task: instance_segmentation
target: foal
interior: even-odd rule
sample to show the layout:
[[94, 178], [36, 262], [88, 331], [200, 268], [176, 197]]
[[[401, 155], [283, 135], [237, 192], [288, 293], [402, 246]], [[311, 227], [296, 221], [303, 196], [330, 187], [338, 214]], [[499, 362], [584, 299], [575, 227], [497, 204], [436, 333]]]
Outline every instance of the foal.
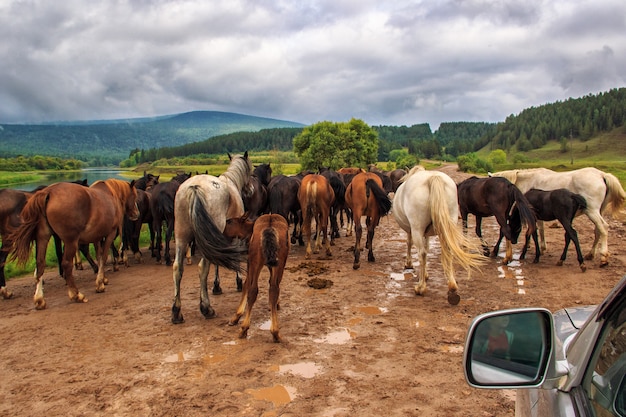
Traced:
[[[587, 206], [585, 198], [564, 188], [547, 191], [536, 189], [532, 189], [524, 194], [532, 206], [538, 220], [544, 221], [559, 220], [565, 231], [565, 246], [557, 266], [562, 266], [567, 254], [570, 241], [573, 241], [576, 250], [578, 263], [583, 273], [586, 271], [586, 267], [579, 243], [577, 232], [572, 226], [573, 219], [577, 214], [586, 210]], [[539, 263], [540, 252], [537, 234], [537, 229], [532, 234], [536, 251], [534, 263]], [[524, 247], [519, 259], [524, 259], [527, 251], [529, 240], [531, 235], [527, 233]]]
[[266, 214], [257, 218], [255, 222], [247, 220], [247, 216], [227, 220], [227, 224], [223, 232], [227, 237], [245, 239], [250, 237], [248, 253], [247, 270], [247, 277], [244, 283], [241, 300], [236, 312], [229, 322], [230, 325], [236, 325], [241, 317], [245, 313], [239, 337], [246, 338], [250, 325], [251, 311], [258, 294], [258, 279], [263, 267], [267, 266], [270, 273], [269, 286], [269, 301], [271, 312], [271, 325], [270, 329], [274, 342], [280, 342], [278, 317], [280, 284], [289, 252], [289, 230], [288, 223], [283, 216], [276, 214]]

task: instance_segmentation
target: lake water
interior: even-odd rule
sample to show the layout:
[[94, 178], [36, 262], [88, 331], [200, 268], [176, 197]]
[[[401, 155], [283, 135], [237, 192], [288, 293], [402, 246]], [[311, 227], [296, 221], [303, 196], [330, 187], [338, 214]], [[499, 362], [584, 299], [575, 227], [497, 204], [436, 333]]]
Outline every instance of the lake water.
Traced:
[[86, 179], [89, 185], [93, 184], [95, 181], [113, 178], [129, 181], [129, 179], [120, 175], [123, 171], [118, 169], [104, 168], [88, 168], [82, 170], [79, 172], [56, 172], [47, 176], [47, 178], [41, 181], [30, 183], [15, 184], [6, 188], [11, 188], [26, 191], [31, 191], [42, 185], [49, 185], [57, 182], [81, 180]]

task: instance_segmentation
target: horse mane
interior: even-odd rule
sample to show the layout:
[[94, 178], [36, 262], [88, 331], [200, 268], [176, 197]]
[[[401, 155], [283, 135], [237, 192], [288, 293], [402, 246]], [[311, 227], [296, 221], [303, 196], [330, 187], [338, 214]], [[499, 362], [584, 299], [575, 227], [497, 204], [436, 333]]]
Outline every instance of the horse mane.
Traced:
[[219, 176], [229, 180], [237, 186], [237, 188], [241, 190], [248, 181], [250, 176], [253, 169], [250, 161], [247, 152], [243, 155], [236, 155], [231, 158], [231, 163], [226, 171]]

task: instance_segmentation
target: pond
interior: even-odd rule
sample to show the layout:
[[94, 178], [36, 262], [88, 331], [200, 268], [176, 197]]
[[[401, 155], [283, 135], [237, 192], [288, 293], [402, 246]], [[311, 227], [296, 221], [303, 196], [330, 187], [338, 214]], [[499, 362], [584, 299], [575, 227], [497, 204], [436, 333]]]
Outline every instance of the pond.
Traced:
[[42, 185], [49, 185], [57, 182], [81, 180], [86, 179], [89, 185], [93, 184], [95, 181], [113, 178], [130, 181], [130, 179], [121, 175], [124, 171], [119, 169], [109, 168], [87, 168], [80, 171], [64, 172], [58, 172], [50, 173], [44, 180], [28, 183], [14, 184], [5, 188], [11, 188], [26, 191], [31, 191]]

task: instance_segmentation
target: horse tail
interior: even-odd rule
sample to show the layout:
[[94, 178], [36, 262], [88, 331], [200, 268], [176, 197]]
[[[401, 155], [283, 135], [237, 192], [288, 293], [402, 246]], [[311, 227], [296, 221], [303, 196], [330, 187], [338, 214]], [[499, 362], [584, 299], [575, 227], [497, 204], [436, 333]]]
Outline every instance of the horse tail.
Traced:
[[346, 186], [344, 182], [339, 178], [331, 175], [329, 182], [335, 194], [335, 205], [342, 207], [345, 205], [345, 198]]
[[583, 211], [587, 209], [587, 204], [586, 200], [583, 196], [579, 194], [573, 193], [572, 198], [575, 203], [577, 207], [576, 212]]
[[522, 222], [526, 224], [528, 228], [527, 235], [532, 235], [536, 229], [536, 217], [533, 211], [529, 202], [522, 192], [520, 191], [518, 187], [512, 184], [510, 188], [510, 191], [514, 200], [520, 216]]
[[306, 195], [306, 202], [305, 207], [300, 208], [303, 210], [306, 210], [309, 217], [313, 218], [315, 214], [315, 207], [317, 199], [317, 182], [312, 182], [307, 184]]
[[36, 239], [40, 219], [46, 215], [46, 207], [48, 199], [48, 191], [41, 191], [36, 193], [28, 200], [21, 213], [22, 222], [17, 228], [12, 231], [7, 240], [12, 243], [12, 253], [10, 259], [17, 262], [18, 266], [23, 267], [30, 258], [32, 242]]
[[279, 250], [279, 246], [278, 237], [276, 229], [272, 227], [269, 227], [263, 230], [261, 240], [263, 256], [264, 260], [264, 264], [270, 267], [274, 267], [278, 265], [278, 261], [277, 256]]
[[612, 215], [616, 214], [622, 207], [626, 198], [626, 194], [619, 180], [612, 174], [603, 172], [602, 174], [606, 187], [606, 193], [601, 208], [601, 213], [603, 214], [608, 213]]
[[368, 189], [372, 192], [377, 205], [381, 216], [387, 215], [391, 209], [391, 201], [384, 190], [380, 187], [376, 181], [372, 179], [368, 179], [366, 182], [366, 189]]
[[430, 180], [430, 192], [429, 203], [432, 223], [436, 233], [439, 237], [441, 248], [441, 255], [443, 259], [442, 265], [451, 265], [454, 260], [469, 272], [472, 269], [477, 269], [484, 261], [484, 257], [481, 255], [479, 242], [475, 239], [467, 237], [457, 225], [457, 219], [450, 218], [444, 180], [439, 176], [433, 176]]
[[195, 244], [200, 253], [205, 259], [214, 264], [239, 272], [244, 271], [241, 264], [244, 259], [247, 249], [243, 243], [233, 244], [223, 235], [208, 212], [202, 195], [200, 195], [198, 186], [190, 186], [191, 195], [189, 197], [191, 226], [194, 234]]

